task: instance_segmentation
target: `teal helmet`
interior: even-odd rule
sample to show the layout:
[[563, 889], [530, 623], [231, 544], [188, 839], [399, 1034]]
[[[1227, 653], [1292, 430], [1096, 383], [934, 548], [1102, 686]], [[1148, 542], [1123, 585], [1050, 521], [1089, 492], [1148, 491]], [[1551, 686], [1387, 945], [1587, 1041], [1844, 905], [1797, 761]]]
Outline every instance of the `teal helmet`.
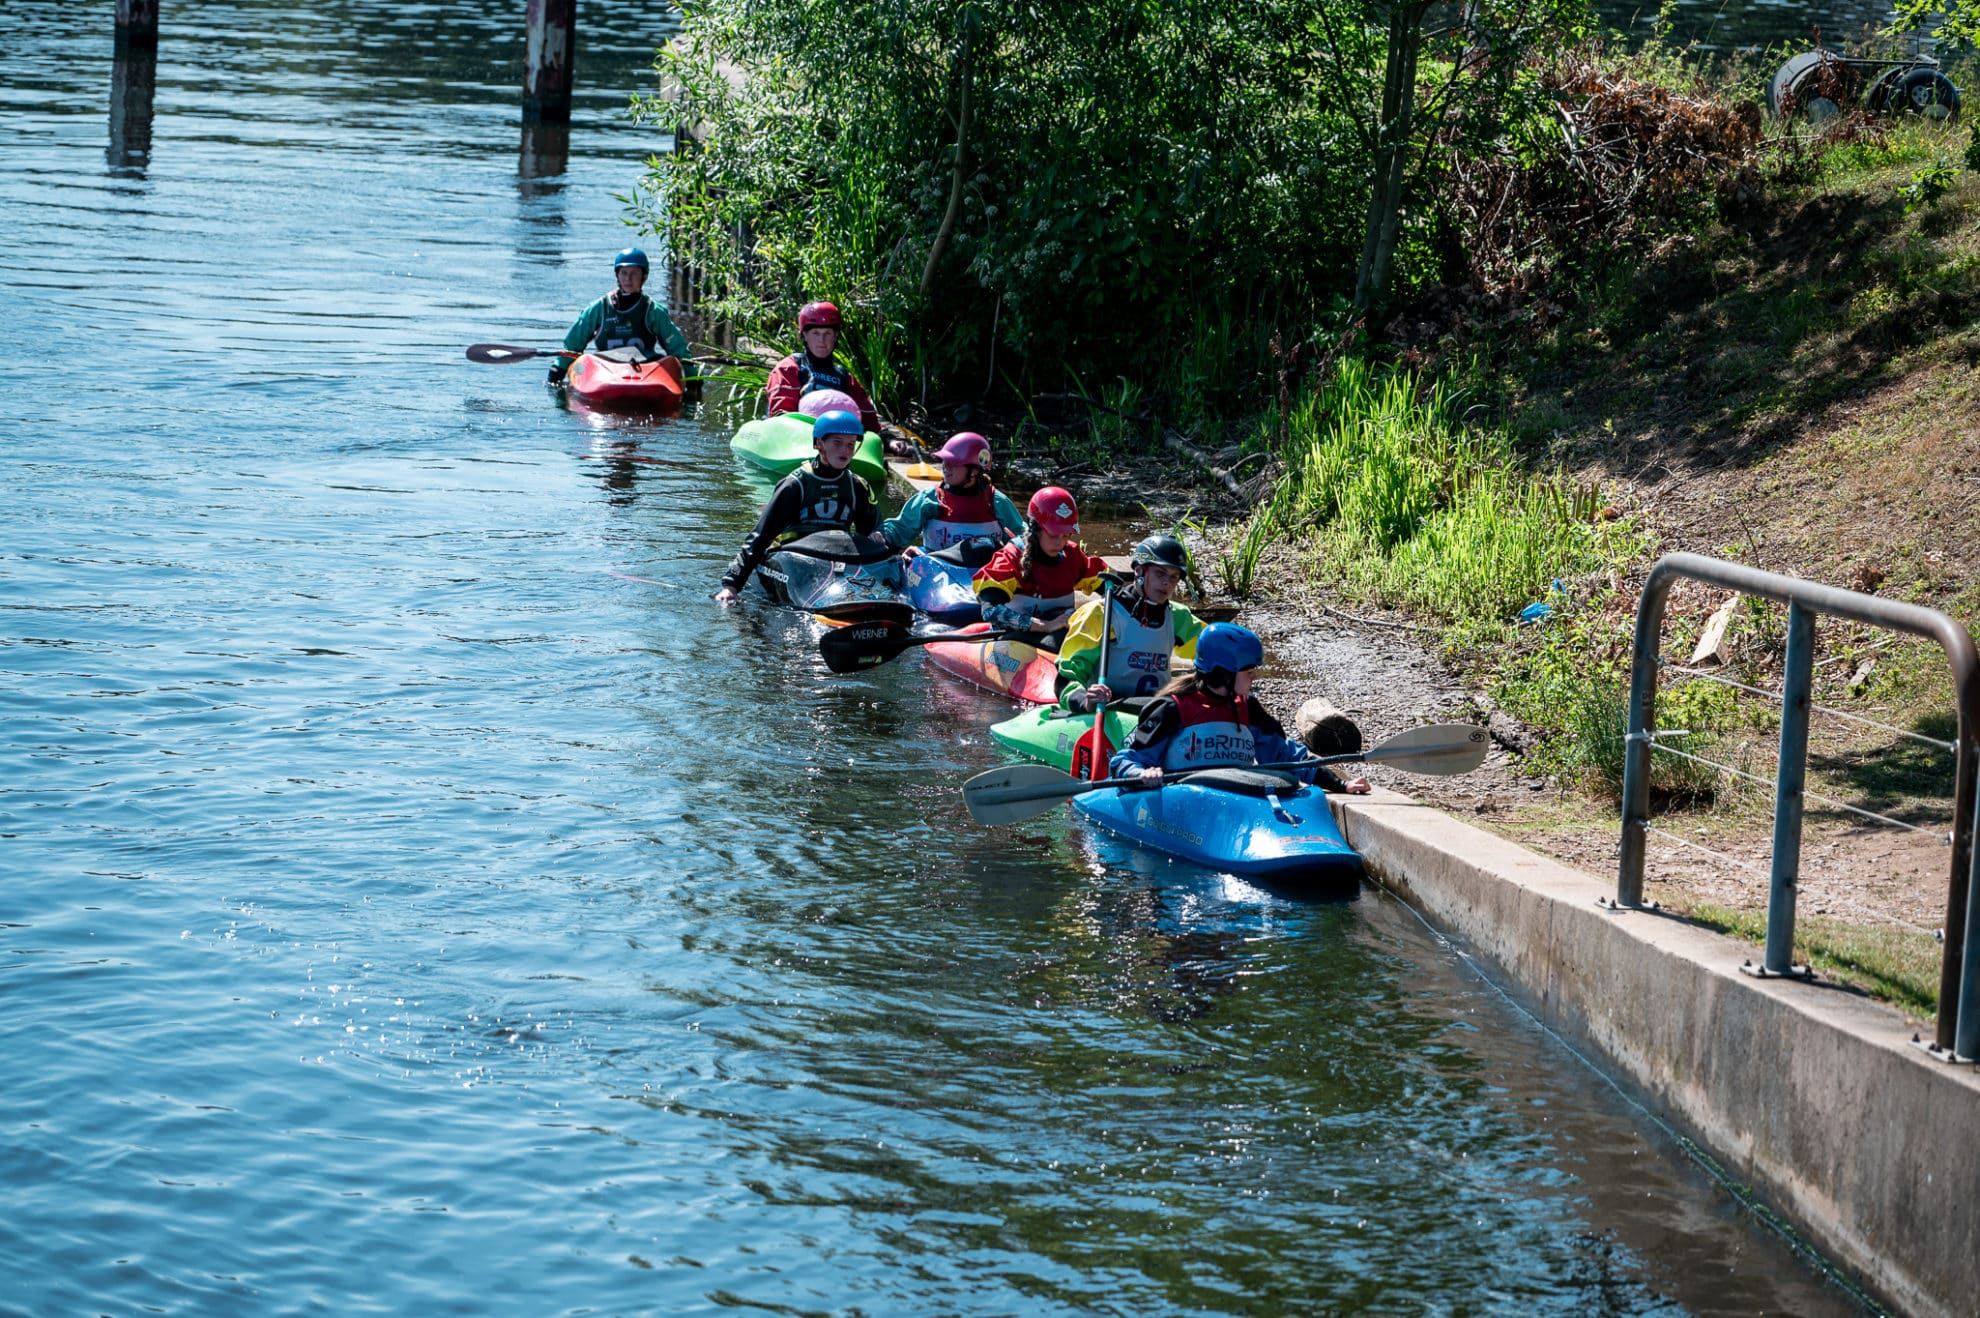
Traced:
[[649, 259], [642, 249], [635, 247], [628, 247], [617, 254], [613, 263], [615, 271], [620, 268], [630, 266], [650, 273]]

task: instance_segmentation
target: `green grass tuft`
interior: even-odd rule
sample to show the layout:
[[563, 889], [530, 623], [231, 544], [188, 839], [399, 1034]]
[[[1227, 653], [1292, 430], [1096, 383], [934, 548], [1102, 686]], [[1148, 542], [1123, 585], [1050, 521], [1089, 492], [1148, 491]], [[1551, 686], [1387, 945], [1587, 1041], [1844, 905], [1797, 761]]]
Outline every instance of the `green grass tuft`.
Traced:
[[[1892, 926], [1858, 926], [1823, 917], [1803, 917], [1796, 920], [1795, 956], [1821, 974], [1858, 988], [1926, 1018], [1936, 1015], [1943, 946], [1930, 934]], [[1686, 912], [1688, 917], [1716, 930], [1760, 944], [1765, 942], [1765, 910], [1740, 910], [1704, 903]]]

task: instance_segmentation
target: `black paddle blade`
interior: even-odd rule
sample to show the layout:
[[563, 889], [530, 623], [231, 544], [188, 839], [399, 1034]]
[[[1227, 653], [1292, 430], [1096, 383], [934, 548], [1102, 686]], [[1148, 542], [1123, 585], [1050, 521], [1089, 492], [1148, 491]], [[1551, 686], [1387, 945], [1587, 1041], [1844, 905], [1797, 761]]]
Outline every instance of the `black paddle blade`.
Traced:
[[465, 354], [470, 361], [499, 364], [531, 359], [536, 357], [562, 355], [562, 350], [540, 349], [522, 346], [488, 343], [478, 343], [468, 347]]
[[888, 618], [853, 623], [843, 627], [830, 628], [819, 638], [819, 650], [830, 672], [848, 673], [883, 664], [904, 651], [909, 637], [904, 627]]

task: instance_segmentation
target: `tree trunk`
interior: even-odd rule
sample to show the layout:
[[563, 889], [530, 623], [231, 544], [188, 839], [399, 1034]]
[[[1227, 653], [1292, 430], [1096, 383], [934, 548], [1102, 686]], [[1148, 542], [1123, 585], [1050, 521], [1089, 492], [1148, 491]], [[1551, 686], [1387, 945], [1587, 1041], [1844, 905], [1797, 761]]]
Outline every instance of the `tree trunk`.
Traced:
[[1382, 105], [1364, 234], [1364, 246], [1357, 277], [1353, 306], [1358, 316], [1378, 309], [1386, 298], [1400, 222], [1404, 183], [1414, 126], [1416, 76], [1425, 7], [1419, 3], [1401, 4], [1391, 13]]
[[957, 70], [960, 87], [960, 99], [950, 193], [944, 215], [931, 246], [920, 285], [920, 297], [925, 303], [931, 292], [940, 260], [957, 224], [967, 176], [967, 143], [970, 120], [973, 59], [971, 39], [966, 37]]

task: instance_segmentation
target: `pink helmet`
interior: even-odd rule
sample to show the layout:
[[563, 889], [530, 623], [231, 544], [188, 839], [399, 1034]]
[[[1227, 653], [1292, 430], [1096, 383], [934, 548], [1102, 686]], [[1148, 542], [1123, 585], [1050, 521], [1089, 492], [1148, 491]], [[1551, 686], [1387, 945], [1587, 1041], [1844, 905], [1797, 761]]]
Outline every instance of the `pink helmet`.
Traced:
[[945, 464], [976, 465], [987, 468], [991, 465], [991, 453], [988, 441], [978, 433], [965, 431], [951, 436], [943, 446], [932, 455], [937, 462]]
[[845, 411], [858, 414], [860, 409], [857, 403], [848, 395], [840, 391], [828, 389], [818, 389], [804, 395], [800, 400], [798, 410], [808, 416], [815, 418], [828, 411]]
[[1039, 489], [1031, 498], [1027, 507], [1027, 514], [1043, 531], [1060, 536], [1075, 537], [1079, 536], [1079, 522], [1077, 506], [1071, 494], [1062, 487], [1050, 486]]

